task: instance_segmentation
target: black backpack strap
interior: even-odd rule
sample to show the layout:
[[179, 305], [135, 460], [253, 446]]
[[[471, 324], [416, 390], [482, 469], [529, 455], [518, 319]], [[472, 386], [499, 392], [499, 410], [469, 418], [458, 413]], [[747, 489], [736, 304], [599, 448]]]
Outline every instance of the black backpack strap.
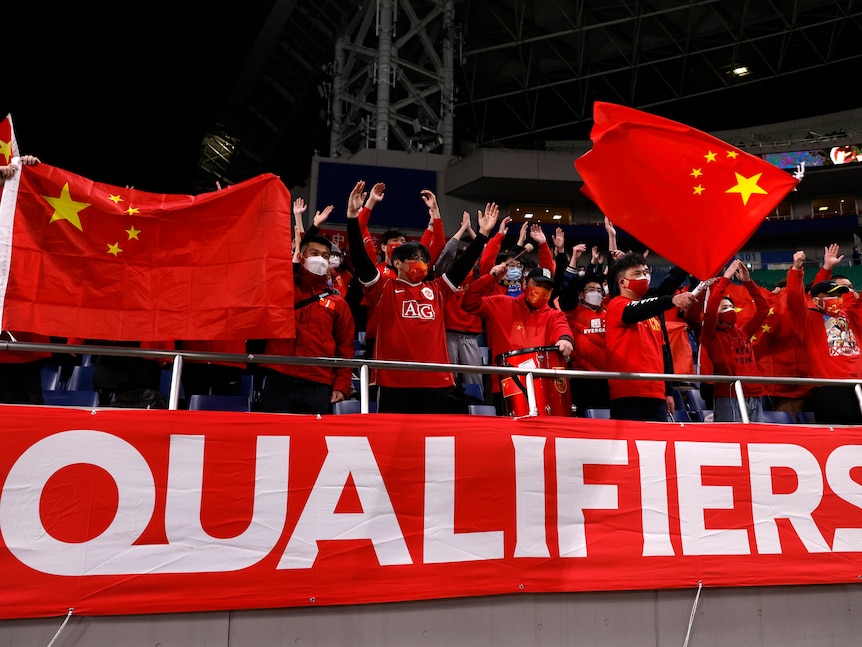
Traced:
[[295, 303], [294, 308], [295, 311], [300, 309], [315, 302], [322, 300], [331, 295], [335, 293], [331, 290], [327, 289], [317, 295], [305, 299], [299, 302]]

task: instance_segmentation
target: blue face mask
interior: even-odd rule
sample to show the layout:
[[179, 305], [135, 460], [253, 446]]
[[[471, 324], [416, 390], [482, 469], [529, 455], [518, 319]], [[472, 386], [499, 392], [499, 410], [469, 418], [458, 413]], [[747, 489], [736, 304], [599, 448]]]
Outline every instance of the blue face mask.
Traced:
[[517, 267], [508, 267], [506, 274], [506, 280], [513, 281], [517, 281], [521, 280], [523, 273], [521, 268]]

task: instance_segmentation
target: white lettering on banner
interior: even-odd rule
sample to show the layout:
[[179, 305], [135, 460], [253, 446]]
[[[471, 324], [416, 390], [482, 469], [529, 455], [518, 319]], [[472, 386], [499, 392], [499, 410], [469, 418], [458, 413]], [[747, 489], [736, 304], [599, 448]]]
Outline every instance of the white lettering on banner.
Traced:
[[[155, 488], [152, 471], [138, 451], [129, 443], [110, 434], [91, 430], [72, 430], [45, 438], [26, 450], [10, 470], [0, 498], [0, 528], [8, 548], [19, 560], [36, 570], [57, 575], [96, 575], [144, 573], [224, 572], [242, 569], [258, 562], [270, 552], [282, 534], [286, 515], [288, 437], [258, 437], [253, 517], [247, 531], [232, 539], [216, 539], [205, 533], [200, 525], [202, 475], [203, 471], [203, 436], [172, 436], [165, 524], [169, 543], [165, 545], [134, 545], [151, 519], [155, 503]], [[89, 464], [102, 468], [113, 478], [118, 490], [117, 512], [109, 526], [98, 536], [85, 542], [71, 543], [57, 540], [43, 527], [39, 502], [48, 480], [59, 470], [75, 464]]]
[[618, 440], [558, 438], [556, 444], [559, 530], [559, 549], [561, 557], [587, 557], [587, 547], [585, 527], [584, 509], [618, 509], [617, 485], [585, 484], [583, 466], [589, 464], [625, 465], [628, 459], [626, 441]]
[[[826, 462], [825, 469], [826, 479], [833, 491], [843, 500], [858, 508], [862, 509], [862, 485], [851, 477], [851, 469], [862, 465], [862, 447], [855, 445], [837, 447], [830, 455]], [[856, 528], [837, 528], [834, 535], [832, 550], [836, 552], [862, 552], [862, 529]]]
[[[851, 474], [862, 466], [862, 445], [843, 445], [830, 451], [822, 471], [816, 455], [795, 444], [634, 440], [638, 472], [616, 470], [614, 474], [631, 474], [618, 483], [587, 483], [584, 466], [631, 466], [627, 440], [557, 437], [554, 444], [556, 492], [547, 493], [546, 436], [512, 435], [514, 491], [500, 495], [515, 508], [514, 526], [459, 533], [455, 520], [456, 496], [469, 499], [472, 489], [458, 487], [454, 436], [425, 437], [425, 471], [416, 473], [424, 488], [422, 560], [413, 558], [369, 438], [362, 436], [326, 436], [327, 453], [278, 564], [279, 569], [308, 569], [317, 562], [319, 541], [369, 540], [381, 566], [499, 560], [506, 558], [506, 534], [514, 533], [514, 558], [552, 557], [546, 514], [549, 497], [557, 500], [558, 557], [588, 557], [586, 510], [619, 510], [619, 488], [640, 488], [644, 557], [675, 555], [672, 538], [679, 537], [683, 556], [736, 555], [783, 553], [777, 523], [786, 519], [808, 553], [829, 553], [830, 547], [814, 517], [825, 496], [825, 485], [845, 502], [862, 511], [862, 486]], [[287, 532], [289, 437], [259, 436], [255, 448], [253, 508], [247, 528], [228, 539], [213, 537], [202, 527], [205, 435], [172, 435], [167, 465], [164, 522], [166, 543], [136, 544], [155, 520], [157, 483], [153, 474], [165, 471], [149, 464], [134, 445], [112, 434], [93, 430], [69, 430], [40, 439], [20, 454], [10, 468], [0, 494], [0, 532], [11, 555], [37, 572], [60, 576], [230, 572], [252, 567], [271, 554]], [[116, 512], [100, 535], [73, 543], [52, 537], [40, 506], [48, 483], [58, 471], [77, 464], [95, 466], [108, 474], [117, 486]], [[862, 528], [834, 528], [833, 552], [862, 552]], [[335, 512], [340, 499], [351, 478], [361, 504], [362, 512]], [[737, 520], [730, 529], [718, 527], [716, 511], [731, 511]], [[678, 504], [678, 526], [672, 526], [669, 511]], [[713, 484], [703, 475], [716, 473], [725, 485]], [[674, 474], [668, 474], [670, 455], [675, 456]]]
[[640, 460], [641, 507], [643, 530], [643, 556], [672, 556], [674, 552], [670, 534], [670, 523], [668, 505], [669, 499], [665, 461], [667, 441], [645, 441], [639, 440], [635, 442]]
[[425, 509], [423, 554], [425, 563], [444, 563], [500, 559], [504, 557], [503, 531], [454, 533], [455, 499], [454, 437], [435, 437], [426, 439]]
[[729, 486], [707, 486], [703, 484], [702, 471], [703, 466], [721, 466], [736, 467], [741, 466], [741, 452], [739, 444], [708, 442], [680, 442], [675, 444], [681, 533], [684, 555], [717, 555], [750, 554], [747, 531], [743, 529], [719, 529], [706, 527], [706, 510], [717, 509], [732, 509], [734, 505], [733, 489]]
[[[328, 453], [303, 511], [279, 563], [279, 569], [299, 569], [312, 567], [318, 552], [317, 541], [341, 539], [370, 539], [381, 565], [409, 564], [413, 563], [376, 460], [366, 437], [326, 437]], [[350, 477], [352, 477], [363, 509], [361, 513], [336, 513], [335, 509]]]
[[[829, 552], [829, 546], [814, 522], [813, 513], [823, 498], [823, 480], [816, 458], [801, 446], [786, 444], [751, 444], [748, 448], [752, 497], [753, 523], [758, 554], [782, 554], [776, 519], [788, 519], [809, 553]], [[787, 494], [775, 494], [773, 488], [772, 468], [786, 468], [794, 471], [798, 484], [795, 491]]]
[[545, 509], [545, 469], [544, 450], [547, 439], [537, 436], [512, 436], [515, 453], [515, 474], [516, 536], [515, 557], [550, 557], [550, 551], [547, 543]]

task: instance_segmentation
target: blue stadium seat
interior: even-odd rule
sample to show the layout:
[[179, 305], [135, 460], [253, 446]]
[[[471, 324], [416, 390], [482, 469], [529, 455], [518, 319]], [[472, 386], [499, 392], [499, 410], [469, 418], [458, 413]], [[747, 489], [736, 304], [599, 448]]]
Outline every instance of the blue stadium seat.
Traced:
[[763, 418], [762, 422], [784, 424], [795, 424], [796, 422], [792, 415], [786, 411], [775, 411], [772, 410], [768, 411], [763, 411]]
[[85, 366], [81, 365], [75, 365], [72, 369], [69, 379], [66, 386], [66, 390], [79, 391], [93, 391], [93, 381], [94, 365]]
[[482, 404], [469, 404], [468, 407], [468, 413], [471, 415], [496, 416], [497, 414], [496, 408], [492, 405]]
[[59, 364], [44, 364], [41, 369], [41, 384], [43, 391], [48, 390], [55, 390], [59, 389], [61, 385], [60, 380], [62, 368]]
[[361, 413], [361, 402], [357, 399], [346, 399], [333, 404], [333, 413], [336, 414]]
[[60, 390], [47, 390], [43, 391], [43, 400], [46, 405], [61, 406], [92, 407], [97, 407], [99, 403], [99, 396], [97, 392], [93, 390]]
[[610, 419], [610, 408], [589, 408], [583, 410], [583, 418], [606, 419]]
[[817, 424], [815, 417], [813, 412], [809, 411], [800, 411], [797, 415], [798, 422], [804, 424]]
[[247, 396], [241, 395], [209, 395], [195, 394], [189, 397], [188, 410], [195, 410], [226, 411], [251, 411], [251, 400]]

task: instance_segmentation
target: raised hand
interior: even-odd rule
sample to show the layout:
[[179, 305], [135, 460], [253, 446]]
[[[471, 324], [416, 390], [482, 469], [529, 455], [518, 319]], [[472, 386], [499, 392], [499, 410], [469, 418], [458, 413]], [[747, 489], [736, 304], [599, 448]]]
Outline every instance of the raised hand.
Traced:
[[371, 209], [385, 198], [385, 183], [376, 183], [372, 188], [370, 193], [368, 196], [366, 205]]
[[490, 235], [496, 225], [499, 214], [499, 208], [497, 204], [492, 202], [493, 203], [487, 203], [484, 211], [480, 210], [478, 212], [478, 224], [480, 233], [486, 236]]
[[554, 234], [552, 239], [554, 244], [555, 250], [559, 253], [564, 253], [565, 249], [565, 235], [563, 230], [561, 227], [557, 227]]
[[314, 216], [313, 221], [314, 226], [319, 227], [325, 222], [326, 222], [329, 216], [334, 209], [334, 205], [328, 205], [321, 211], [317, 211]]
[[366, 199], [367, 195], [365, 191], [365, 184], [364, 180], [359, 180], [349, 194], [347, 210], [347, 218], [357, 218], [359, 210], [361, 209]]
[[539, 244], [544, 244], [547, 242], [547, 238], [540, 224], [534, 224], [530, 226], [530, 237]]
[[834, 243], [824, 248], [824, 255], [823, 268], [830, 271], [842, 261], [845, 255], [839, 255], [840, 246]]
[[504, 236], [507, 232], [507, 228], [511, 221], [511, 217], [507, 215], [500, 222], [498, 233]]

